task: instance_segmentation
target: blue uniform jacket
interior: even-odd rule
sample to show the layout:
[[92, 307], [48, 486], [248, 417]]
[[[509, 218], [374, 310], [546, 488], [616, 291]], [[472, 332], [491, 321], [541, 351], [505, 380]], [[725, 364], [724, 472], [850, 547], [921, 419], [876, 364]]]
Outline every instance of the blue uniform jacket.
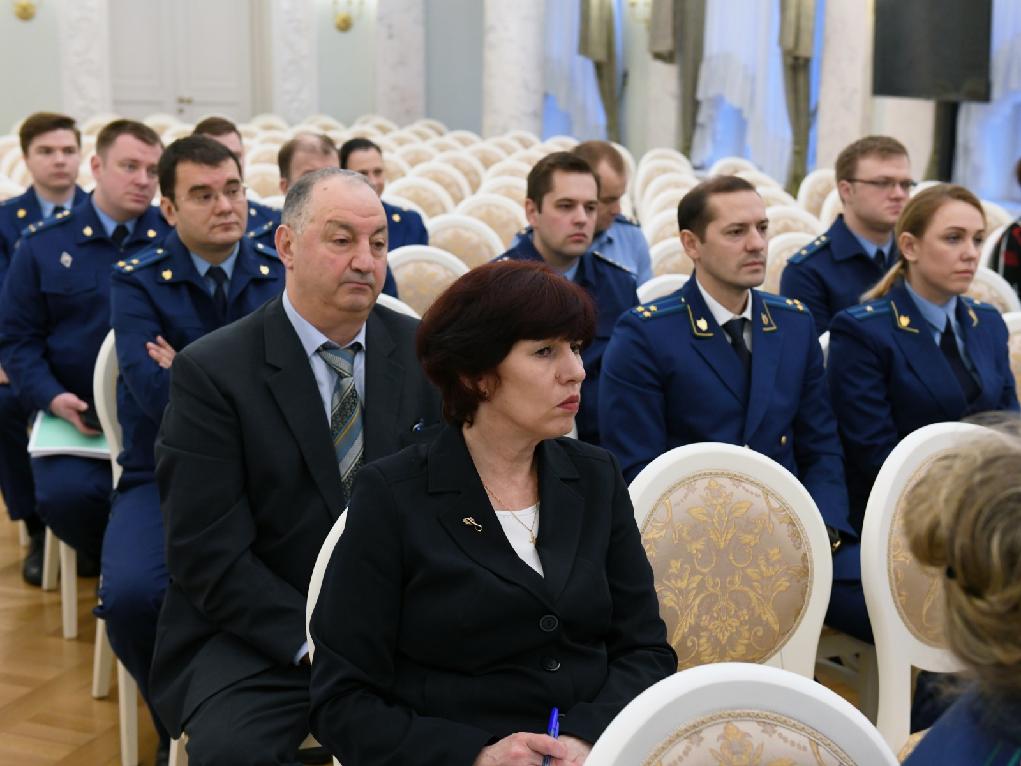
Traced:
[[248, 199], [248, 213], [246, 229], [247, 238], [253, 241], [253, 244], [262, 244], [270, 249], [275, 249], [275, 232], [281, 221], [281, 211], [258, 202]]
[[131, 263], [139, 251], [161, 241], [169, 228], [158, 209], [149, 205], [119, 249], [109, 238], [89, 198], [77, 207], [30, 226], [15, 253], [0, 302], [0, 362], [28, 409], [46, 409], [54, 396], [69, 391], [86, 400], [93, 399], [93, 371], [97, 353], [110, 327], [109, 295], [112, 265], [120, 261]]
[[429, 245], [428, 232], [421, 217], [417, 212], [398, 207], [381, 200], [386, 214], [388, 233], [388, 249], [392, 250], [407, 245]]
[[[40, 222], [43, 216], [34, 188], [30, 186], [23, 194], [0, 203], [0, 287], [1, 289], [16, 246], [24, 230], [30, 225]], [[76, 185], [72, 206], [76, 206], [85, 200], [89, 195]]]
[[[118, 417], [123, 433], [123, 449], [118, 459], [124, 470], [119, 486], [123, 489], [141, 482], [154, 480], [154, 443], [169, 396], [170, 370], [163, 369], [148, 356], [145, 344], [160, 335], [177, 351], [222, 325], [216, 317], [213, 301], [186, 248], [174, 230], [161, 246], [139, 254], [139, 264], [115, 267], [111, 289], [111, 322], [114, 330], [120, 374], [117, 387]], [[284, 289], [284, 268], [273, 249], [242, 238], [230, 281], [226, 324], [247, 315]]]
[[[993, 710], [984, 710], [982, 703], [974, 693], [967, 693], [957, 700], [936, 722], [905, 761], [903, 766], [962, 766], [969, 763], [978, 766], [1017, 766], [1021, 761], [1021, 706], [1008, 703], [993, 703]], [[988, 717], [991, 712], [996, 718]]]
[[637, 283], [641, 285], [653, 277], [648, 243], [640, 227], [634, 220], [622, 215], [618, 214], [609, 228], [602, 232], [596, 234], [590, 250], [598, 252], [616, 263], [626, 267], [635, 274]]
[[844, 449], [852, 518], [860, 530], [866, 502], [876, 476], [885, 459], [900, 440], [917, 429], [936, 422], [956, 421], [973, 413], [995, 410], [1018, 410], [1015, 382], [1009, 366], [1007, 329], [996, 308], [962, 296], [958, 301], [957, 319], [965, 349], [978, 374], [982, 391], [976, 400], [969, 406], [950, 366], [932, 336], [929, 326], [902, 282], [882, 298], [841, 312], [835, 317], [831, 328], [828, 377]]
[[[574, 281], [587, 290], [596, 304], [597, 314], [596, 331], [592, 343], [581, 352], [586, 375], [581, 388], [581, 406], [575, 420], [579, 438], [593, 444], [600, 444], [598, 413], [599, 381], [604, 353], [615, 323], [620, 315], [638, 303], [635, 277], [629, 270], [596, 252], [590, 251], [580, 258]], [[544, 261], [534, 245], [530, 233], [517, 241], [514, 246], [496, 259]]]
[[[861, 244], [845, 223], [842, 214], [825, 233], [790, 258], [781, 276], [780, 293], [800, 300], [812, 312], [819, 335], [829, 330], [834, 315], [846, 308], [859, 304], [863, 294], [881, 279], [884, 273], [864, 251]], [[892, 256], [888, 253], [887, 262], [889, 268], [899, 257], [894, 244]]]
[[599, 418], [603, 444], [619, 458], [624, 475], [630, 482], [651, 460], [677, 446], [712, 441], [748, 446], [786, 467], [806, 486], [828, 525], [850, 532], [840, 444], [826, 386], [822, 355], [811, 316], [799, 302], [753, 290], [750, 387], [738, 357], [706, 305], [693, 277], [680, 290], [661, 300], [639, 306], [619, 319], [606, 352], [601, 382]]

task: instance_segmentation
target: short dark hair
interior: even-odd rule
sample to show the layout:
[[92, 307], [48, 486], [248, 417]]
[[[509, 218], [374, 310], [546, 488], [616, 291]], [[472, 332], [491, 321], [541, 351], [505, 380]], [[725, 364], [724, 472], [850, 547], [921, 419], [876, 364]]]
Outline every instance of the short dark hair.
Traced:
[[691, 230], [700, 240], [704, 240], [707, 228], [714, 218], [714, 214], [710, 206], [711, 196], [746, 191], [757, 193], [755, 187], [747, 180], [738, 176], [729, 175], [711, 176], [698, 184], [682, 197], [677, 207], [677, 219], [679, 231]]
[[470, 424], [484, 395], [475, 382], [482, 376], [493, 373], [517, 341], [560, 338], [589, 344], [595, 332], [596, 309], [588, 291], [542, 264], [522, 261], [496, 261], [476, 267], [459, 278], [439, 296], [426, 312], [418, 329], [416, 341], [417, 356], [427, 376], [442, 393], [444, 417], [451, 423]]
[[609, 165], [612, 170], [619, 175], [625, 175], [627, 170], [625, 162], [621, 154], [609, 141], [590, 140], [580, 143], [573, 147], [571, 153], [585, 160], [593, 170], [597, 170], [600, 164], [604, 162]]
[[129, 135], [148, 146], [163, 146], [159, 135], [150, 127], [138, 121], [126, 119], [117, 119], [104, 126], [97, 135], [95, 149], [96, 153], [102, 157], [112, 144], [122, 135]]
[[27, 157], [32, 140], [45, 133], [56, 130], [71, 130], [75, 136], [76, 142], [80, 149], [81, 143], [81, 134], [73, 118], [62, 114], [46, 112], [37, 112], [27, 117], [22, 123], [19, 129], [19, 140], [23, 155]]
[[218, 116], [211, 116], [205, 118], [195, 125], [192, 135], [203, 135], [216, 137], [233, 133], [243, 140], [242, 135], [236, 124], [225, 118]]
[[534, 203], [537, 209], [541, 212], [543, 198], [552, 189], [554, 173], [558, 172], [582, 174], [590, 175], [596, 181], [597, 197], [599, 192], [599, 179], [591, 166], [582, 158], [570, 152], [558, 151], [547, 155], [538, 161], [532, 168], [527, 177], [526, 192], [526, 197]]
[[898, 156], [908, 156], [908, 151], [902, 143], [893, 137], [880, 135], [871, 135], [860, 138], [848, 145], [839, 153], [834, 166], [836, 181], [853, 179], [856, 175], [858, 161], [862, 158], [868, 156], [876, 156], [883, 159]]
[[348, 140], [341, 145], [339, 151], [339, 159], [341, 168], [346, 169], [349, 158], [351, 154], [357, 151], [373, 150], [378, 152], [382, 158], [382, 150], [375, 142], [363, 137], [356, 137]]
[[158, 175], [161, 195], [173, 201], [176, 182], [176, 168], [182, 162], [189, 162], [208, 167], [217, 167], [227, 161], [232, 161], [238, 169], [239, 177], [242, 172], [238, 158], [227, 148], [207, 135], [191, 135], [173, 141], [163, 152], [158, 163]]
[[326, 135], [309, 131], [299, 133], [283, 144], [278, 151], [278, 167], [281, 178], [290, 179], [291, 166], [295, 154], [299, 151], [317, 153], [324, 156], [329, 155], [337, 156], [337, 149], [332, 140]]

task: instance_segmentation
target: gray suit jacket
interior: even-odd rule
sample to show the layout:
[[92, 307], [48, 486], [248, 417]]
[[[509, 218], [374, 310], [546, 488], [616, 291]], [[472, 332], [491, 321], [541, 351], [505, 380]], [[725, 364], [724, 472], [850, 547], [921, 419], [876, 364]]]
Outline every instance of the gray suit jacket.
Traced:
[[[309, 363], [278, 297], [245, 318], [194, 342], [176, 356], [172, 370], [170, 398], [156, 446], [157, 474], [167, 538], [167, 563], [171, 579], [159, 620], [150, 685], [153, 704], [172, 736], [179, 735], [184, 721], [204, 699], [233, 683], [273, 666], [291, 664], [304, 639], [304, 613], [309, 577], [323, 539], [347, 503], [320, 397]], [[438, 393], [426, 380], [414, 355], [415, 320], [377, 306], [367, 321], [364, 436], [367, 462], [433, 435], [441, 414]]]

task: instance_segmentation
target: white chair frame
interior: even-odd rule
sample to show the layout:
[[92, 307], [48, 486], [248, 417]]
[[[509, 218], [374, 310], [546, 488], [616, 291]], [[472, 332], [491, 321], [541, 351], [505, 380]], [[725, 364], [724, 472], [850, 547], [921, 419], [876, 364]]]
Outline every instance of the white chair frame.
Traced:
[[878, 473], [866, 506], [861, 543], [862, 580], [866, 602], [875, 640], [878, 670], [880, 680], [877, 719], [877, 727], [891, 748], [898, 750], [909, 737], [912, 675], [912, 667], [937, 672], [955, 672], [962, 668], [948, 649], [932, 646], [919, 640], [904, 623], [891, 592], [888, 563], [889, 544], [895, 510], [909, 483], [928, 460], [937, 454], [983, 432], [983, 427], [962, 423], [938, 423], [924, 427], [905, 437], [889, 455]]
[[643, 304], [659, 299], [671, 294], [681, 288], [690, 277], [684, 274], [670, 273], [655, 276], [638, 287], [637, 292], [639, 302]]
[[720, 663], [696, 667], [676, 674], [655, 684], [632, 701], [617, 715], [597, 741], [586, 761], [586, 766], [636, 766], [647, 763], [653, 752], [683, 725], [718, 712], [753, 709], [784, 716], [811, 728], [829, 739], [857, 764], [872, 766], [897, 766], [896, 757], [866, 718], [842, 697], [808, 678], [777, 668], [747, 663]]

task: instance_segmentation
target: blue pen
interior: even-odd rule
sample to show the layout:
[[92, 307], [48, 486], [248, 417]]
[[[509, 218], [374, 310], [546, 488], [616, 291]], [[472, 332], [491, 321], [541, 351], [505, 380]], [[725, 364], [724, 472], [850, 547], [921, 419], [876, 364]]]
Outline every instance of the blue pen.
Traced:
[[[547, 728], [547, 734], [553, 738], [557, 738], [559, 733], [559, 712], [557, 707], [553, 707], [551, 711]], [[550, 766], [551, 760], [551, 756], [545, 755], [542, 762], [542, 766]]]

